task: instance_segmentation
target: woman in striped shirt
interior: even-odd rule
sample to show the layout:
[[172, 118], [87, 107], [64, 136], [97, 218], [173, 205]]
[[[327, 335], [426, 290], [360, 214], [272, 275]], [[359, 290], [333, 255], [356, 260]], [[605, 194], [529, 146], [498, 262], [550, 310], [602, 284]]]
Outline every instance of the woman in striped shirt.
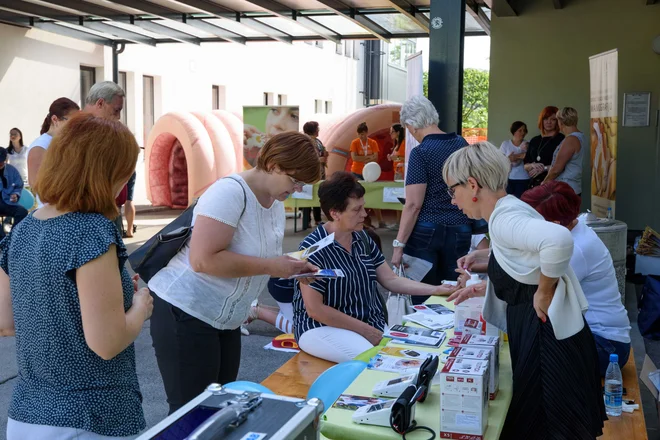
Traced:
[[377, 282], [390, 291], [414, 295], [447, 295], [453, 292], [452, 286], [433, 286], [398, 277], [389, 266], [375, 243], [363, 230], [367, 214], [364, 207], [364, 189], [350, 173], [338, 172], [321, 184], [318, 191], [321, 208], [330, 221], [319, 227], [302, 241], [300, 250], [310, 247], [330, 234], [335, 233], [334, 242], [309, 257], [309, 262], [321, 268], [341, 269], [346, 277], [333, 279], [321, 279], [309, 285], [296, 284], [293, 304], [294, 310], [294, 333], [301, 349], [317, 357], [336, 362], [349, 360], [380, 343], [386, 322], [381, 298], [377, 288]]

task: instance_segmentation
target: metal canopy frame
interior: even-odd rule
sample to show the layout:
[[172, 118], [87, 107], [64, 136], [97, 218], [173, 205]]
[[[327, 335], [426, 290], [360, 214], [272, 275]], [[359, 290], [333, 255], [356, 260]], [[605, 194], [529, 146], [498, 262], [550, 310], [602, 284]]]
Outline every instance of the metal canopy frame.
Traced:
[[[295, 41], [326, 40], [336, 44], [347, 39], [379, 39], [388, 43], [390, 39], [428, 37], [430, 25], [429, 15], [431, 1], [396, 0], [368, 1], [331, 0], [297, 1], [298, 10], [287, 6], [284, 0], [246, 0], [226, 2], [222, 0], [171, 0], [167, 4], [144, 0], [109, 0], [102, 5], [83, 0], [41, 0], [37, 3], [21, 0], [0, 0], [0, 23], [37, 28], [86, 41], [116, 47], [121, 44], [141, 44], [153, 46], [157, 44], [177, 42], [198, 45], [207, 42], [228, 42], [243, 44], [250, 42], [277, 41], [289, 44]], [[345, 24], [339, 27], [352, 32], [343, 32], [324, 21], [322, 17], [340, 17]], [[477, 22], [482, 24], [485, 16], [475, 5]], [[469, 33], [467, 35], [488, 35], [489, 29]], [[493, 0], [471, 0], [477, 6]], [[372, 17], [387, 13], [387, 19], [377, 20]]]

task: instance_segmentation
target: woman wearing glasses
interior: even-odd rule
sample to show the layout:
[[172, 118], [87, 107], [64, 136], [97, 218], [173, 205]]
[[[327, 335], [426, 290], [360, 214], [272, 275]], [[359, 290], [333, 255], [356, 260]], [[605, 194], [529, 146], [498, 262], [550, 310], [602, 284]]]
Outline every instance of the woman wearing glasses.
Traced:
[[150, 280], [149, 287], [154, 293], [154, 311], [151, 320], [151, 334], [171, 413], [175, 411], [200, 393], [212, 382], [224, 384], [236, 380], [240, 363], [241, 339], [240, 326], [247, 319], [251, 304], [264, 289], [270, 277], [287, 278], [296, 274], [314, 271], [316, 266], [281, 254], [285, 223], [283, 201], [296, 191], [301, 191], [303, 184], [316, 182], [320, 176], [320, 164], [316, 146], [308, 136], [298, 132], [287, 132], [271, 137], [261, 150], [255, 168], [217, 181], [200, 197], [194, 210], [192, 223], [194, 227], [190, 241], [171, 261]]
[[[489, 281], [486, 288], [483, 316], [490, 323], [508, 332], [513, 373], [513, 395], [501, 435], [501, 439], [560, 439], [591, 440], [601, 435], [605, 416], [597, 352], [594, 337], [582, 313], [587, 307], [587, 300], [570, 264], [575, 243], [567, 227], [546, 221], [533, 207], [505, 192], [511, 163], [496, 147], [487, 142], [480, 142], [455, 152], [444, 164], [443, 177], [454, 193], [452, 202], [471, 218], [488, 220], [492, 251], [487, 258]], [[475, 252], [458, 262], [467, 270], [481, 254], [489, 254], [488, 250]]]

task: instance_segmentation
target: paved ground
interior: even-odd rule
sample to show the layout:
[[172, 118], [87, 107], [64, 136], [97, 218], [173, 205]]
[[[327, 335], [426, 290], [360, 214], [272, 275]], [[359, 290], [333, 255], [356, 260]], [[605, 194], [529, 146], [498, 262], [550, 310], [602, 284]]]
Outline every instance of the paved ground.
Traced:
[[[264, 350], [263, 346], [280, 332], [271, 325], [256, 320], [249, 327], [251, 335], [242, 338], [241, 368], [239, 372], [239, 380], [261, 382], [290, 358], [292, 354]], [[167, 411], [163, 387], [157, 367], [149, 333], [148, 321], [136, 342], [138, 377], [144, 397], [143, 405], [148, 426], [152, 426], [166, 416]], [[9, 403], [16, 373], [14, 338], [0, 338], [0, 439], [5, 439], [7, 407]], [[632, 335], [636, 364], [640, 371], [646, 350], [657, 365], [660, 365], [660, 341], [644, 341], [640, 335], [636, 325], [637, 309], [635, 287], [629, 283], [626, 301], [633, 328]], [[141, 244], [174, 218], [178, 212], [161, 211], [138, 214], [137, 224], [139, 228], [135, 238], [126, 240], [130, 252]], [[649, 440], [660, 440], [660, 431], [654, 398], [642, 384], [642, 398], [649, 436]], [[288, 220], [283, 250], [288, 251], [296, 249], [301, 239], [305, 236], [304, 232], [293, 233], [293, 222]], [[388, 230], [379, 230], [385, 250], [386, 257], [390, 257], [392, 252], [391, 243], [395, 234]], [[272, 299], [265, 290], [260, 297], [261, 302], [275, 305]]]

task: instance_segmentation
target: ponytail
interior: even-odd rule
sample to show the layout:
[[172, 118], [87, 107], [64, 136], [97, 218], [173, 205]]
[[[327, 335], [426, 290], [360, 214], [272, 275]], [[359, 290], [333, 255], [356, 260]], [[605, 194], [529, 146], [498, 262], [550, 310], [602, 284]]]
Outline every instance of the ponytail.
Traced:
[[50, 112], [49, 112], [45, 119], [43, 123], [40, 131], [40, 135], [42, 135], [50, 130], [51, 120], [52, 116]]

